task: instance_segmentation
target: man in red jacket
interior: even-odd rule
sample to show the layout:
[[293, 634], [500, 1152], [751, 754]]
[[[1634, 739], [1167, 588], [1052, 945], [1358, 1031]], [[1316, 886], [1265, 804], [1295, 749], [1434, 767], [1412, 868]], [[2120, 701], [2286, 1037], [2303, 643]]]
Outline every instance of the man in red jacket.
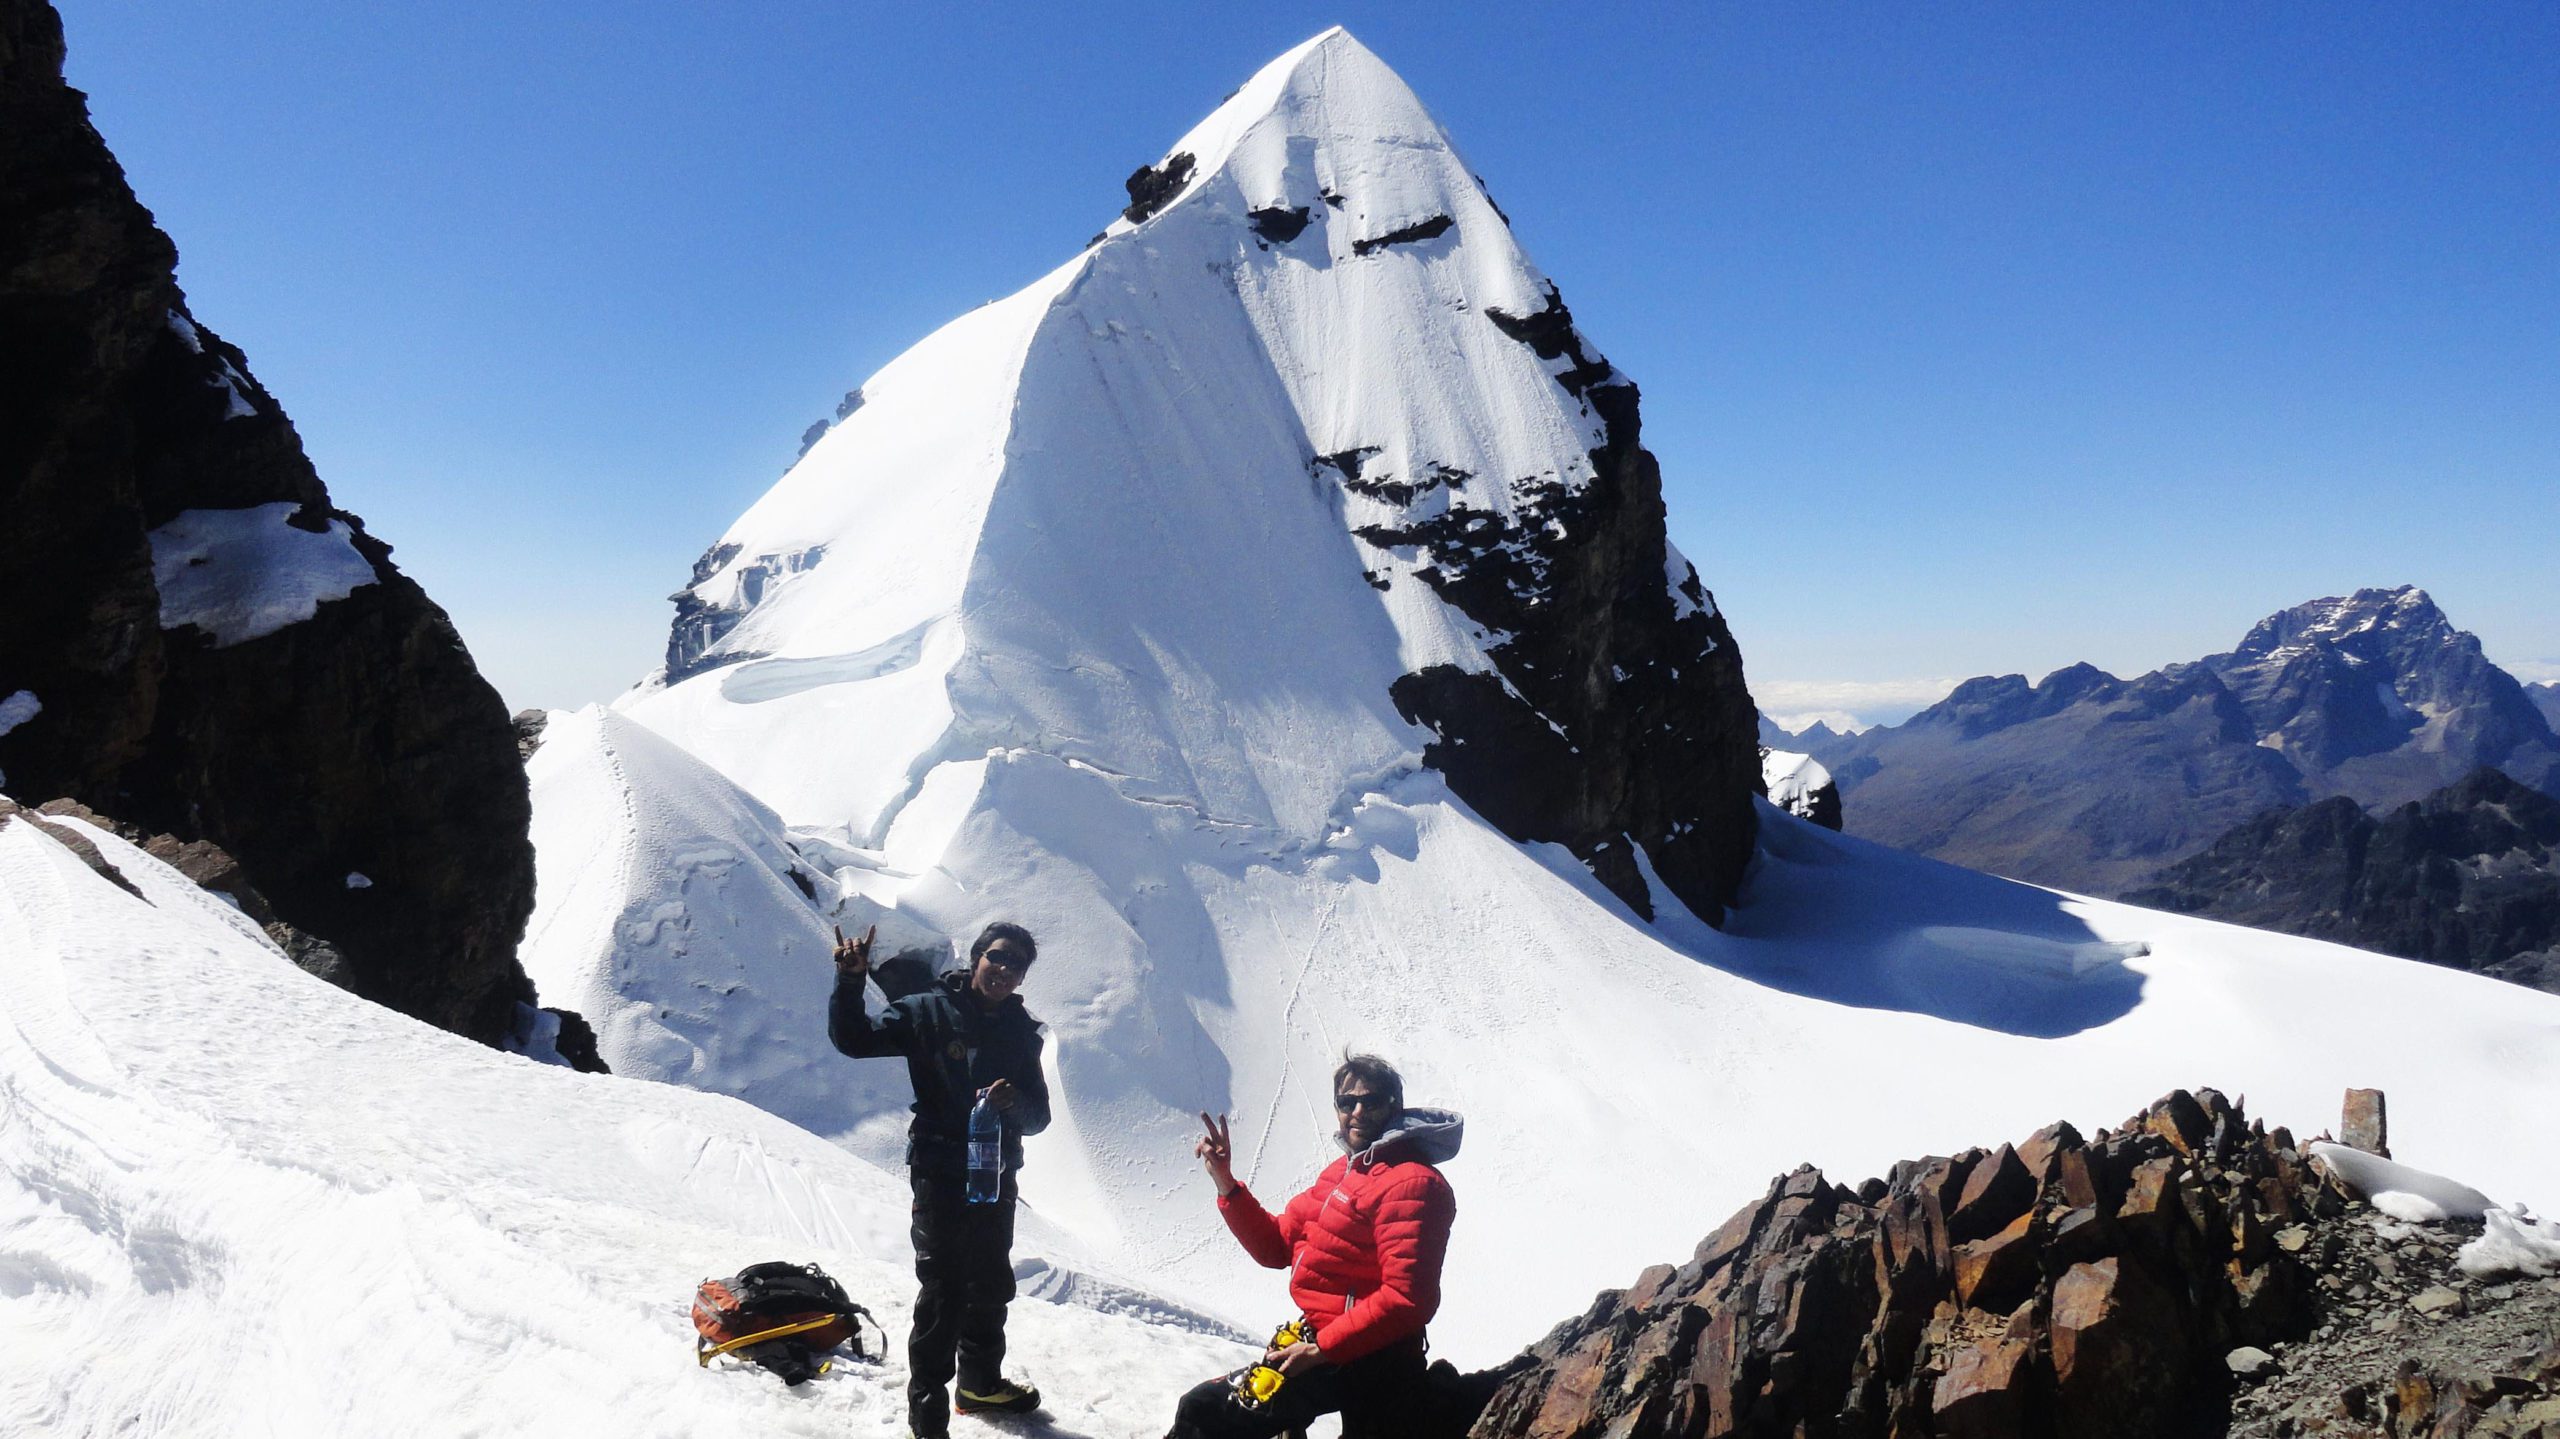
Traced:
[[1263, 1361], [1286, 1376], [1278, 1393], [1259, 1407], [1240, 1403], [1223, 1379], [1197, 1386], [1181, 1400], [1170, 1439], [1263, 1439], [1303, 1428], [1315, 1415], [1340, 1411], [1345, 1439], [1402, 1439], [1421, 1431], [1427, 1324], [1439, 1305], [1441, 1271], [1455, 1209], [1453, 1192], [1436, 1166], [1457, 1154], [1464, 1124], [1455, 1112], [1404, 1107], [1401, 1076], [1384, 1060], [1361, 1054], [1344, 1060], [1332, 1082], [1338, 1138], [1345, 1151], [1275, 1217], [1233, 1176], [1230, 1127], [1203, 1114], [1207, 1134], [1194, 1149], [1217, 1188], [1219, 1212], [1248, 1254], [1265, 1267], [1291, 1269], [1290, 1292], [1313, 1336], [1307, 1341], [1269, 1351]]

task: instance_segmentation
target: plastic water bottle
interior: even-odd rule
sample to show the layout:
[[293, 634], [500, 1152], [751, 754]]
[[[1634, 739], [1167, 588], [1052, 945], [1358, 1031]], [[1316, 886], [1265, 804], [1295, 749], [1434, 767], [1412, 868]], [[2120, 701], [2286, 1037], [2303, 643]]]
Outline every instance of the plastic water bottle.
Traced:
[[970, 1115], [967, 1157], [968, 1165], [966, 1196], [969, 1203], [995, 1203], [1001, 1199], [1002, 1173], [1002, 1123], [998, 1110], [983, 1091], [977, 1099]]

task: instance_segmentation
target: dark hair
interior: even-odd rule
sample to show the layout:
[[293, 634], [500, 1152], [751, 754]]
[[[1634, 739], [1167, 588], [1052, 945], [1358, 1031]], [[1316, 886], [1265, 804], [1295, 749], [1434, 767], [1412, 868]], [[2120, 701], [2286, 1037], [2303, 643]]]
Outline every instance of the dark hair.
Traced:
[[1029, 931], [1019, 924], [1006, 921], [998, 921], [989, 924], [981, 931], [969, 950], [969, 959], [973, 965], [991, 945], [1000, 940], [1009, 943], [1019, 956], [1022, 966], [1027, 966], [1037, 958], [1037, 945]]
[[1397, 1108], [1402, 1109], [1404, 1093], [1401, 1075], [1389, 1061], [1371, 1054], [1347, 1054], [1335, 1072], [1332, 1083], [1334, 1092], [1338, 1094], [1347, 1080], [1356, 1078], [1366, 1082], [1371, 1093], [1386, 1095]]

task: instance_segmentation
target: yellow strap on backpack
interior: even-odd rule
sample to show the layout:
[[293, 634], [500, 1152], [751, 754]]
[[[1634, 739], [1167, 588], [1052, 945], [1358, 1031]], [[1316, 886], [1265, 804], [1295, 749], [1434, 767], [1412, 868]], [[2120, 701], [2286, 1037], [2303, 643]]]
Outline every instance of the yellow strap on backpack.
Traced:
[[711, 1360], [750, 1345], [817, 1329], [838, 1322], [840, 1316], [826, 1315], [813, 1319], [805, 1320], [727, 1341], [716, 1346], [707, 1345], [697, 1338], [698, 1366], [707, 1367]]

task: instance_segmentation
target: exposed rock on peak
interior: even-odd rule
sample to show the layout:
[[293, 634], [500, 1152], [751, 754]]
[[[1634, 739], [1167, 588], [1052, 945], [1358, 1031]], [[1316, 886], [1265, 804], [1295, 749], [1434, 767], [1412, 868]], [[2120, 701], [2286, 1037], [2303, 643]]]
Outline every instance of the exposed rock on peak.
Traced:
[[0, 479], [10, 518], [0, 529], [0, 696], [26, 695], [33, 711], [0, 732], [0, 767], [12, 792], [33, 801], [64, 795], [149, 830], [220, 846], [286, 922], [344, 953], [351, 988], [435, 1024], [496, 1043], [531, 990], [513, 955], [532, 898], [527, 796], [504, 706], [477, 673], [444, 614], [389, 562], [389, 548], [331, 502], [280, 406], [250, 374], [244, 355], [194, 319], [174, 280], [175, 257], [63, 79], [61, 22], [43, 3], [0, 2], [0, 391], [10, 396]]
[[2071, 1436], [2075, 1439], [2217, 1433], [2234, 1382], [2224, 1357], [2240, 1345], [2273, 1346], [2305, 1334], [2319, 1311], [2311, 1267], [2275, 1235], [2346, 1207], [2281, 1129], [2271, 1134], [2209, 1090], [2173, 1093], [2094, 1140], [2058, 1123], [2011, 1147], [1909, 1161], [1851, 1188], [1799, 1168], [1706, 1237], [1685, 1264], [1656, 1266], [1535, 1344], [1507, 1377], [1472, 1432], [1480, 1439], [1676, 1436]]
[[1141, 167], [1124, 182], [1130, 198], [1122, 217], [1130, 224], [1142, 223], [1178, 195], [1193, 173], [1197, 161], [1189, 152], [1177, 152], [1158, 165]]
[[2481, 762], [2509, 768], [2528, 783], [2551, 788], [2560, 778], [2560, 740], [2515, 679], [2487, 661], [2476, 637], [2456, 629], [2423, 589], [2405, 586], [2314, 600], [2261, 620], [2232, 652], [2204, 659], [2246, 707], [2260, 742], [2282, 753], [2303, 769], [2313, 790], [2349, 793], [2369, 804], [2403, 802], [2452, 782]]

